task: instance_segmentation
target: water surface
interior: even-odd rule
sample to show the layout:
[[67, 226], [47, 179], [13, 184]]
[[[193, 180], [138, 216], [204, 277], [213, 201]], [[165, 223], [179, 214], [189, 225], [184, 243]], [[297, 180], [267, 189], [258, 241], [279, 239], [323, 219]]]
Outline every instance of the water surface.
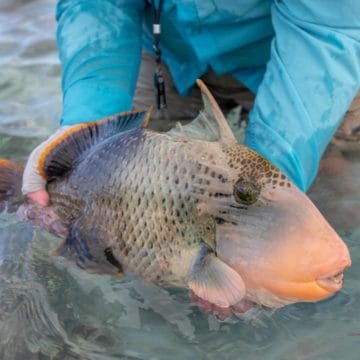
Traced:
[[[315, 304], [297, 304], [274, 311], [266, 309], [255, 310], [242, 319], [231, 319], [222, 323], [189, 305], [186, 291], [168, 291], [143, 284], [135, 278], [127, 277], [123, 282], [111, 277], [91, 275], [71, 266], [63, 259], [49, 257], [48, 252], [56, 246], [58, 239], [17, 219], [13, 214], [0, 215], [0, 358], [5, 360], [16, 359], [229, 359], [269, 360], [360, 359], [360, 263], [360, 160], [355, 156], [348, 156], [348, 164], [341, 175], [319, 177], [311, 191], [311, 196], [325, 216], [345, 240], [350, 249], [353, 265], [346, 275], [346, 283], [343, 290], [331, 299]], [[55, 43], [54, 0], [0, 0], [0, 156], [23, 163], [33, 147], [56, 129], [61, 109], [60, 72]]]

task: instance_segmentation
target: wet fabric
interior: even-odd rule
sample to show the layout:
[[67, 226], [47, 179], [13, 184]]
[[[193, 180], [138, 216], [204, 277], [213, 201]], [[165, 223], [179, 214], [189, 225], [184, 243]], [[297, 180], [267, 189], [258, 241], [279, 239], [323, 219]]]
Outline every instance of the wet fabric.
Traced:
[[[198, 114], [203, 105], [200, 89], [196, 86], [192, 87], [187, 96], [181, 96], [176, 89], [172, 78], [168, 68], [164, 65], [162, 70], [167, 88], [167, 99], [171, 106], [166, 109], [157, 110], [154, 106], [155, 96], [153, 79], [151, 75], [155, 70], [155, 63], [150, 55], [145, 52], [142, 55], [141, 65], [136, 89], [133, 101], [133, 105], [135, 109], [147, 109], [151, 106], [153, 106], [151, 119], [149, 127], [157, 131], [167, 131], [176, 126], [176, 122], [186, 123], [195, 118]], [[209, 72], [201, 77], [221, 108], [222, 111], [226, 114], [238, 105], [244, 110], [248, 111], [252, 108], [254, 100], [254, 95], [243, 85], [231, 76], [221, 75], [217, 75], [213, 72]]]
[[[161, 47], [164, 61], [169, 68], [177, 90], [182, 94], [187, 94], [196, 79], [210, 70], [220, 74], [228, 73], [250, 88], [257, 95], [248, 130], [246, 144], [270, 160], [290, 177], [303, 191], [309, 187], [317, 172], [319, 160], [359, 87], [360, 81], [360, 3], [354, 0], [339, 1], [334, 0], [308, 1], [271, 1], [245, 0], [241, 1], [213, 0], [167, 0], [164, 4], [161, 20], [162, 24]], [[66, 125], [95, 120], [123, 110], [131, 109], [140, 63], [142, 46], [151, 52], [152, 42], [152, 12], [150, 4], [143, 0], [61, 0], [57, 6], [58, 41], [63, 69], [64, 108], [61, 124]]]

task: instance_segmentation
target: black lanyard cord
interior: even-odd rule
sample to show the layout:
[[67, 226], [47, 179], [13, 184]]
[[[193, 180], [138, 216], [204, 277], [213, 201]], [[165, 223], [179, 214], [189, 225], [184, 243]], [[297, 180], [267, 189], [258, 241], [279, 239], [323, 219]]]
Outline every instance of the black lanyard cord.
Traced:
[[152, 0], [152, 6], [154, 15], [153, 28], [153, 33], [154, 41], [153, 48], [155, 53], [156, 59], [156, 67], [154, 77], [154, 84], [157, 91], [157, 98], [156, 96], [157, 104], [157, 108], [162, 109], [167, 107], [166, 102], [165, 82], [163, 77], [162, 68], [161, 51], [159, 47], [160, 38], [161, 30], [160, 17], [162, 9], [163, 4], [163, 0], [159, 0], [159, 4], [157, 8], [154, 0]]

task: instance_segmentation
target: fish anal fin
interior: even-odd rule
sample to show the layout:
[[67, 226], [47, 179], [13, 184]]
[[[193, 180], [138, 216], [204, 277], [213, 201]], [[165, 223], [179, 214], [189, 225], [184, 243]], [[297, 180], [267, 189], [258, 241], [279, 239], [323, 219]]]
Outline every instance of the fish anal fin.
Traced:
[[103, 247], [100, 239], [93, 235], [94, 233], [86, 232], [87, 236], [82, 234], [79, 226], [75, 223], [72, 227], [67, 238], [59, 244], [57, 248], [51, 251], [50, 255], [63, 257], [90, 273], [105, 275], [105, 274], [119, 276], [123, 276], [123, 270], [120, 262], [115, 257], [112, 251], [111, 247]]
[[203, 247], [198, 254], [197, 258], [193, 264], [188, 283], [189, 288], [199, 297], [207, 301], [220, 307], [226, 308], [238, 303], [245, 296], [246, 290], [245, 285], [240, 275], [223, 261], [216, 257], [214, 253]]
[[44, 179], [49, 180], [63, 176], [72, 169], [77, 160], [94, 146], [112, 136], [124, 131], [143, 126], [148, 122], [150, 116], [149, 112], [139, 111], [133, 111], [115, 115], [98, 121], [71, 126], [66, 126], [62, 128], [44, 144], [40, 151], [38, 159], [37, 168], [38, 172]]
[[121, 264], [116, 258], [111, 247], [107, 247], [106, 249], [105, 247], [104, 253], [106, 258], [109, 263], [118, 269], [118, 276], [122, 276], [123, 274], [123, 269]]
[[64, 240], [61, 240], [58, 246], [49, 252], [49, 256], [54, 257], [55, 257], [62, 256], [60, 255], [64, 247], [65, 247], [66, 239], [62, 239]]

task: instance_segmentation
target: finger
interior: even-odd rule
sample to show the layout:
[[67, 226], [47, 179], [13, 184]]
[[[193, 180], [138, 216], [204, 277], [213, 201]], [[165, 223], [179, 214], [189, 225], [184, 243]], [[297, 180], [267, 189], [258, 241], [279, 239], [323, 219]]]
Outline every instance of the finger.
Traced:
[[42, 189], [34, 192], [32, 192], [26, 195], [27, 198], [30, 203], [37, 204], [41, 206], [48, 206], [50, 201], [48, 192], [44, 189]]
[[44, 207], [37, 204], [24, 204], [19, 208], [17, 213], [20, 219], [31, 222], [35, 226], [39, 226], [43, 228], [53, 234], [57, 236], [63, 237], [67, 237], [68, 233], [68, 227], [66, 223], [62, 221], [59, 217], [51, 207]]

